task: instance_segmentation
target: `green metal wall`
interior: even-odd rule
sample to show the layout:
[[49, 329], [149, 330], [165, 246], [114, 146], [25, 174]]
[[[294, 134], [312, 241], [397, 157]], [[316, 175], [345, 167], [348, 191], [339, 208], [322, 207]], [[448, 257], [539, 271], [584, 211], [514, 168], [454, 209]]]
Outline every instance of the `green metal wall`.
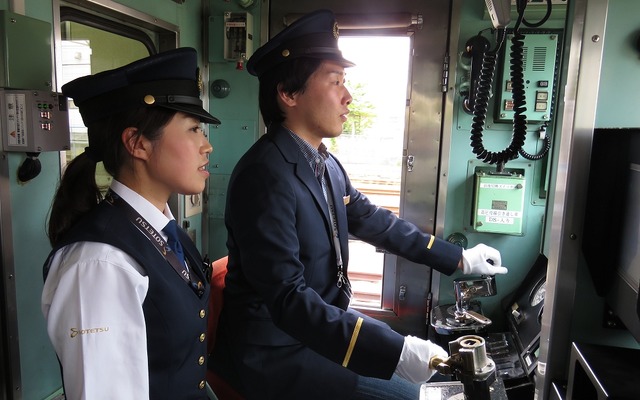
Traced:
[[[42, 265], [50, 249], [49, 241], [44, 230], [51, 201], [56, 188], [60, 173], [58, 152], [41, 153], [39, 158], [42, 165], [42, 173], [32, 181], [22, 184], [16, 180], [17, 170], [26, 156], [22, 153], [9, 153], [8, 158], [12, 216], [16, 303], [18, 319], [18, 337], [20, 360], [21, 387], [14, 389], [26, 400], [35, 400], [46, 399], [59, 391], [61, 384], [58, 363], [46, 333], [46, 329], [40, 306], [40, 298], [43, 284], [42, 275]], [[138, 10], [180, 27], [180, 46], [191, 46], [202, 52], [203, 35], [201, 1], [188, 1], [183, 4], [178, 4], [171, 0], [122, 0], [118, 3]], [[52, 2], [48, 0], [25, 0], [25, 16], [52, 23]], [[51, 54], [42, 54], [42, 65], [52, 65]], [[200, 226], [201, 216], [195, 216], [191, 226]], [[0, 9], [9, 10], [8, 1], [4, 0], [0, 2]], [[43, 82], [51, 80], [51, 72], [39, 78]], [[29, 43], [24, 43], [24, 48], [29, 48]]]
[[[471, 117], [461, 110], [460, 97], [456, 96], [456, 101], [450, 152], [449, 182], [446, 206], [445, 237], [454, 232], [462, 232], [467, 236], [470, 246], [482, 242], [500, 249], [503, 256], [503, 264], [509, 268], [509, 275], [496, 277], [499, 295], [482, 299], [483, 309], [499, 328], [503, 318], [499, 301], [518, 286], [540, 251], [545, 248], [545, 209], [548, 199], [540, 198], [540, 184], [546, 173], [546, 169], [556, 170], [555, 159], [548, 164], [550, 155], [542, 161], [530, 162], [520, 158], [507, 164], [507, 168], [523, 168], [527, 177], [532, 179], [528, 184], [530, 189], [525, 207], [527, 214], [524, 236], [513, 236], [468, 232], [471, 196], [472, 168], [480, 163], [471, 152], [470, 139]], [[640, 28], [636, 16], [640, 11], [640, 2], [632, 0], [609, 0], [609, 4], [604, 46], [604, 53], [596, 117], [596, 128], [619, 128], [640, 127], [640, 114], [636, 110], [640, 100], [640, 80], [633, 74], [640, 69], [640, 55], [634, 46], [640, 35]], [[574, 339], [612, 345], [631, 347], [640, 346], [626, 331], [603, 328], [604, 299], [597, 296], [586, 265], [581, 260], [578, 272], [575, 304], [579, 306], [574, 309], [572, 327]], [[466, 40], [491, 24], [483, 16], [483, 2], [462, 2], [459, 51], [463, 50]], [[510, 139], [510, 130], [493, 123], [492, 119], [488, 118], [484, 136], [486, 148], [493, 151], [505, 148]], [[439, 303], [454, 303], [452, 282], [459, 274], [441, 279]], [[544, 29], [562, 29], [564, 25], [564, 14], [553, 12], [551, 21], [544, 25]], [[528, 130], [525, 151], [535, 154], [539, 148], [532, 148], [534, 134]], [[549, 131], [557, 144], [560, 132], [554, 132], [552, 122]]]
[[[58, 365], [48, 340], [40, 308], [40, 294], [42, 289], [41, 266], [50, 249], [45, 233], [45, 224], [51, 198], [41, 193], [54, 193], [59, 175], [58, 153], [41, 153], [42, 173], [28, 184], [19, 184], [15, 178], [17, 170], [25, 155], [10, 153], [8, 157], [10, 183], [14, 247], [21, 373], [23, 385], [21, 391], [23, 399], [45, 399], [60, 388]], [[219, 78], [226, 80], [231, 88], [229, 96], [221, 99], [209, 96], [210, 112], [223, 121], [219, 128], [210, 130], [210, 139], [214, 149], [211, 159], [211, 179], [209, 191], [209, 239], [207, 245], [212, 259], [226, 255], [226, 233], [223, 222], [226, 185], [235, 162], [259, 136], [258, 87], [257, 79], [243, 70], [237, 70], [235, 62], [213, 61], [208, 66], [209, 83]], [[471, 173], [477, 162], [469, 147], [470, 116], [456, 110], [453, 126], [446, 211], [445, 237], [453, 232], [463, 232], [472, 244], [483, 242], [501, 249], [504, 256], [504, 264], [511, 269], [508, 277], [497, 277], [498, 292], [504, 294], [514, 289], [536, 257], [542, 244], [542, 230], [545, 202], [540, 200], [536, 189], [528, 191], [525, 236], [514, 236], [474, 233], [465, 229], [468, 225]], [[597, 127], [640, 127], [640, 114], [635, 109], [639, 103], [640, 82], [634, 73], [640, 68], [640, 58], [631, 45], [637, 38], [639, 27], [635, 16], [640, 14], [640, 3], [634, 0], [610, 0], [605, 49], [596, 121]], [[224, 34], [210, 29], [215, 25], [210, 17], [219, 17], [226, 11], [247, 11], [253, 15], [254, 49], [266, 38], [261, 37], [261, 1], [246, 10], [232, 2], [209, 0], [210, 16], [201, 16], [201, 2], [191, 0], [179, 5], [171, 0], [119, 0], [121, 4], [139, 10], [180, 27], [180, 46], [193, 46], [202, 52], [205, 41], [219, 43], [215, 36]], [[466, 39], [490, 24], [483, 17], [483, 2], [464, 2], [461, 18], [460, 51]], [[25, 0], [26, 15], [52, 23], [51, 0]], [[503, 149], [511, 136], [505, 129], [496, 129], [485, 132], [487, 148]], [[599, 302], [593, 296], [588, 277], [580, 273], [577, 304]], [[514, 161], [506, 167], [521, 168], [535, 182], [542, 178], [541, 163]], [[578, 311], [575, 323], [582, 333], [588, 331], [598, 335], [600, 319], [583, 317]], [[454, 277], [442, 279], [440, 287], [440, 303], [453, 302], [452, 283]], [[488, 316], [500, 322], [501, 318], [497, 313], [499, 296], [483, 299]], [[223, 51], [215, 45], [207, 49], [209, 59], [216, 60], [215, 52]], [[9, 9], [9, 0], [0, 0], [0, 9]], [[43, 55], [43, 63], [50, 62], [47, 55]], [[198, 226], [200, 222], [197, 217], [191, 224]], [[562, 26], [564, 21], [555, 21], [555, 25]], [[205, 88], [205, 94], [210, 95], [210, 88]], [[525, 148], [534, 153], [536, 148]]]
[[640, 13], [640, 2], [633, 0], [609, 0], [609, 5], [605, 35], [605, 43], [596, 117], [596, 128], [640, 128], [640, 113], [637, 109], [640, 105], [640, 81], [638, 73], [640, 72], [640, 51], [636, 48], [640, 35], [640, 24], [638, 20]]
[[[484, 164], [476, 158], [470, 145], [471, 128], [473, 116], [462, 110], [462, 98], [459, 94], [461, 81], [465, 72], [458, 61], [458, 69], [450, 73], [451, 78], [456, 80], [453, 86], [456, 90], [451, 137], [448, 171], [444, 238], [455, 232], [462, 233], [468, 240], [469, 248], [479, 243], [483, 243], [501, 250], [503, 264], [510, 269], [508, 275], [496, 275], [498, 295], [482, 299], [483, 313], [493, 320], [492, 329], [504, 329], [504, 317], [501, 311], [500, 301], [507, 294], [516, 289], [525, 276], [539, 254], [542, 240], [545, 208], [547, 200], [545, 195], [544, 184], [549, 156], [539, 161], [529, 161], [521, 157], [507, 163], [505, 168], [523, 171], [525, 176], [524, 233], [520, 235], [511, 235], [475, 232], [471, 228], [470, 221], [472, 212], [473, 178], [476, 168], [487, 168], [495, 170], [495, 165]], [[460, 19], [458, 53], [450, 57], [460, 57], [464, 50], [467, 40], [476, 35], [482, 30], [491, 27], [491, 22], [485, 14], [484, 2], [461, 2]], [[487, 114], [487, 118], [483, 135], [484, 145], [487, 150], [497, 152], [507, 147], [511, 139], [512, 127], [510, 123], [495, 123], [490, 110]], [[440, 304], [454, 303], [453, 280], [461, 276], [459, 272], [450, 277], [442, 276], [439, 289], [440, 293], [438, 300]], [[524, 150], [531, 154], [536, 154], [540, 151], [542, 141], [536, 139], [536, 133], [532, 131], [533, 123], [528, 129]], [[545, 25], [545, 29], [564, 27], [564, 14], [555, 12], [550, 21]], [[489, 39], [493, 48], [495, 42], [490, 33], [485, 32], [484, 36]], [[493, 86], [495, 88], [499, 78], [495, 77]], [[529, 17], [534, 23], [538, 17]], [[499, 68], [495, 70], [497, 77]], [[549, 134], [555, 133], [550, 129]], [[496, 101], [493, 97], [490, 102]]]
[[[22, 386], [17, 382], [16, 392], [21, 393], [23, 399], [38, 399], [45, 398], [60, 386], [58, 365], [47, 336], [40, 307], [40, 297], [42, 290], [42, 265], [50, 247], [45, 231], [45, 223], [52, 198], [41, 194], [55, 192], [59, 173], [59, 153], [41, 153], [39, 157], [43, 169], [37, 178], [25, 183], [20, 183], [17, 178], [17, 170], [26, 158], [25, 153], [5, 153], [9, 174], [1, 179], [8, 179], [9, 202], [2, 205], [3, 213], [10, 210], [13, 248], [3, 242], [3, 248], [12, 254], [13, 266], [5, 265], [4, 274], [14, 272], [12, 277], [3, 274], [7, 287], [12, 284], [16, 294], [14, 299], [7, 299], [8, 304], [15, 300], [16, 320], [8, 319], [9, 324], [17, 323], [17, 339]], [[28, 65], [39, 57], [32, 54], [23, 62], [13, 60], [7, 67], [5, 85], [22, 89], [51, 90], [45, 82], [51, 82], [52, 70], [52, 57], [49, 49], [53, 40], [50, 34], [51, 10], [40, 10], [37, 18], [18, 18], [15, 27], [7, 27], [7, 32], [16, 28], [16, 34], [8, 34], [7, 56], [12, 58], [19, 49], [30, 48], [42, 57], [38, 69]], [[30, 25], [38, 27], [36, 34], [31, 41]]]
[[[640, 70], [640, 53], [635, 46], [640, 37], [640, 24], [637, 17], [640, 13], [640, 2], [633, 0], [609, 0], [604, 40], [604, 48], [596, 113], [595, 128], [640, 128], [640, 114], [637, 109], [640, 104], [640, 81], [637, 74]], [[578, 265], [576, 281], [576, 293], [575, 304], [582, 306], [576, 307], [572, 317], [572, 337], [574, 341], [632, 348], [640, 348], [640, 344], [625, 330], [606, 328], [603, 323], [605, 312], [605, 300], [598, 296], [586, 263], [582, 258]]]
[[210, 69], [209, 81], [222, 80], [228, 82], [230, 89], [228, 96], [223, 98], [210, 97], [210, 112], [221, 120], [221, 126], [210, 131], [210, 140], [214, 148], [213, 153], [210, 157], [210, 168], [211, 176], [209, 188], [209, 254], [212, 261], [227, 254], [226, 243], [227, 232], [224, 223], [224, 210], [228, 180], [233, 168], [240, 157], [259, 137], [260, 118], [258, 104], [258, 80], [244, 69], [238, 69], [235, 61], [223, 61], [223, 25], [220, 21], [225, 11], [236, 12], [249, 12], [253, 17], [253, 50], [259, 48], [261, 14], [260, 10], [261, 2], [257, 2], [248, 9], [243, 9], [234, 2], [210, 1], [211, 14], [208, 23], [208, 30]]

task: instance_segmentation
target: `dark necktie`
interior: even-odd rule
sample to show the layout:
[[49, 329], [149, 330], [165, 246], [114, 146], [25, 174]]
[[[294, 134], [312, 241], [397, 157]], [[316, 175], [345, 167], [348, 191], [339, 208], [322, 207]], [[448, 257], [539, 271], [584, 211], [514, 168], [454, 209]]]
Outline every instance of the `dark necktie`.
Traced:
[[177, 229], [178, 229], [177, 224], [175, 220], [170, 220], [163, 230], [163, 231], [168, 237], [168, 243], [169, 247], [173, 250], [175, 254], [181, 263], [181, 265], [184, 265], [184, 256], [182, 247], [180, 242], [178, 238]]

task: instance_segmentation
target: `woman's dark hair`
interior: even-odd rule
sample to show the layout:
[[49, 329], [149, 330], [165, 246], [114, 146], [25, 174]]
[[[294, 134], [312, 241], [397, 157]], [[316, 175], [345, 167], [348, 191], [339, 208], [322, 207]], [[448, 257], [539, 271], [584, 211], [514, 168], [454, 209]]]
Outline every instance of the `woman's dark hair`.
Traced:
[[278, 88], [281, 84], [281, 90], [287, 93], [303, 93], [306, 88], [307, 81], [312, 74], [319, 68], [323, 61], [322, 59], [308, 58], [295, 58], [290, 61], [280, 64], [276, 67], [266, 72], [260, 77], [259, 98], [259, 107], [265, 124], [268, 128], [271, 124], [280, 124], [284, 119], [284, 113], [279, 107], [277, 99]]
[[129, 162], [130, 156], [123, 144], [121, 134], [128, 127], [138, 128], [136, 134], [141, 135], [152, 141], [159, 140], [163, 130], [177, 111], [154, 107], [143, 107], [114, 115], [94, 123], [88, 127], [89, 149], [72, 160], [66, 167], [52, 204], [48, 226], [48, 235], [51, 245], [55, 246], [62, 238], [80, 219], [84, 215], [100, 203], [102, 196], [95, 179], [96, 163], [102, 161], [106, 171], [117, 179], [121, 168]]

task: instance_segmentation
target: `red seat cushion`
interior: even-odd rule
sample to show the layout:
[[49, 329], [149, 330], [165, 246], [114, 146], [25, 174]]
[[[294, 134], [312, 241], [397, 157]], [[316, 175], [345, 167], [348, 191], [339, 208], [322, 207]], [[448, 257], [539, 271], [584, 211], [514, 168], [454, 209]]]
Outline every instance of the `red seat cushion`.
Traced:
[[215, 342], [218, 319], [222, 308], [223, 300], [223, 290], [225, 286], [225, 277], [227, 270], [228, 255], [217, 260], [212, 263], [212, 273], [210, 281], [211, 289], [209, 304], [208, 333], [208, 338], [207, 347], [208, 353], [211, 353]]
[[[225, 277], [227, 270], [227, 266], [228, 256], [215, 260], [212, 264], [212, 273], [210, 281], [211, 289], [209, 304], [208, 333], [207, 349], [209, 354], [212, 351], [215, 343], [218, 319], [223, 306], [223, 290], [225, 286]], [[221, 400], [243, 400], [243, 397], [236, 392], [231, 386], [213, 371], [208, 368], [206, 376], [207, 381], [216, 395]]]

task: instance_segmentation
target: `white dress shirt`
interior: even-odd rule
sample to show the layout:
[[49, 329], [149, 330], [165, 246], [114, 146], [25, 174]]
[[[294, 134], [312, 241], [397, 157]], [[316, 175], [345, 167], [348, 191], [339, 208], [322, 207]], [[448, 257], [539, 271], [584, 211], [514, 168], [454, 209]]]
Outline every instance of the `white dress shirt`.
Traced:
[[[42, 294], [42, 310], [46, 320], [49, 337], [63, 366], [64, 380], [66, 398], [71, 400], [82, 399], [149, 399], [149, 381], [145, 319], [142, 306], [148, 291], [149, 282], [145, 271], [132, 257], [115, 247], [103, 243], [89, 242], [76, 242], [61, 249], [53, 256]], [[173, 218], [168, 206], [163, 213], [134, 191], [114, 180], [110, 188], [135, 209], [160, 233], [168, 221]], [[142, 234], [140, 240], [148, 240]]]

